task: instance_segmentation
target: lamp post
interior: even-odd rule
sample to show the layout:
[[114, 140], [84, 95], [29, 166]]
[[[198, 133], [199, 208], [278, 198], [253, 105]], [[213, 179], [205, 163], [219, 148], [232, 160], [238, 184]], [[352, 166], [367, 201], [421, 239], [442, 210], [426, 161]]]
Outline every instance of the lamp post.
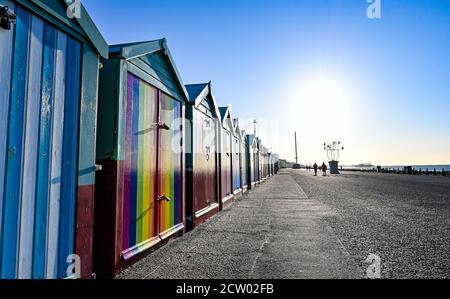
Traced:
[[298, 162], [298, 151], [297, 136], [297, 132], [294, 133], [295, 141], [295, 159], [296, 161], [293, 167], [293, 169], [301, 169], [300, 163], [299, 165]]
[[324, 143], [324, 150], [327, 151], [327, 157], [329, 161], [330, 169], [330, 174], [340, 174], [339, 171], [339, 162], [340, 152], [345, 148], [341, 146], [341, 142], [339, 141], [334, 141], [333, 143], [329, 144]]

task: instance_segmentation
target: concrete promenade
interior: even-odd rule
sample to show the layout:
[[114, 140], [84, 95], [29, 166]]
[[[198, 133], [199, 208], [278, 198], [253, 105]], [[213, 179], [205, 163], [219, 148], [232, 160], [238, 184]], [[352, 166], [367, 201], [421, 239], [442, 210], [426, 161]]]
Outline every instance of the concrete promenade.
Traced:
[[295, 181], [289, 171], [284, 171], [245, 195], [239, 198], [235, 204], [194, 231], [172, 242], [165, 247], [160, 249], [121, 274], [118, 278], [144, 278], [148, 279], [165, 278], [233, 279], [260, 278], [353, 278], [362, 277], [362, 273], [358, 272], [357, 266], [331, 228], [324, 220], [324, 216], [334, 213], [329, 207], [314, 199], [310, 199]]
[[450, 278], [450, 178], [438, 177], [425, 177], [346, 172], [339, 176], [315, 177], [309, 172], [302, 170], [283, 170], [279, 174], [238, 199], [234, 206], [224, 211], [194, 231], [160, 249], [121, 274], [118, 278], [181, 278], [221, 279], [262, 278], [365, 278], [369, 263], [365, 260], [373, 253], [381, 259], [381, 278]]

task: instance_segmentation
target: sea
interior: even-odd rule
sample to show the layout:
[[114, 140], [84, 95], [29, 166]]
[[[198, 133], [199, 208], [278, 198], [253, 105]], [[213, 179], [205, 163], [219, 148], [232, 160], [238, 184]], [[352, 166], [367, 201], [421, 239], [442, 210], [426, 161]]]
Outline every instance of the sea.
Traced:
[[441, 171], [443, 169], [446, 171], [450, 171], [450, 165], [406, 165], [402, 166], [383, 166], [383, 168], [393, 169], [397, 169], [404, 170], [402, 169], [406, 166], [412, 166], [413, 169], [418, 170], [426, 171], [427, 169], [430, 171], [434, 170], [435, 168], [437, 171]]
[[[403, 171], [405, 166], [412, 166], [412, 168], [419, 171], [419, 170], [426, 171], [427, 169], [432, 172], [435, 168], [437, 171], [442, 171], [443, 168], [446, 171], [450, 171], [450, 165], [403, 165], [401, 166], [397, 165], [393, 165], [387, 166], [385, 165], [381, 167], [385, 169], [390, 169]], [[376, 168], [376, 166], [371, 167], [351, 166], [343, 166], [344, 169], [367, 169]]]

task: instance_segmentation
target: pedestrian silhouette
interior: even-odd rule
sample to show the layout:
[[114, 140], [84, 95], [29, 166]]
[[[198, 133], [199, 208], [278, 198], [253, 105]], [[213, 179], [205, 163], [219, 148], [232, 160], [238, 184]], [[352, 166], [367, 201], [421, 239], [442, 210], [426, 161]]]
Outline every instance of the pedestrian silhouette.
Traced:
[[323, 176], [327, 176], [327, 167], [325, 163], [323, 163], [322, 166]]
[[316, 162], [313, 167], [314, 169], [314, 174], [315, 172], [314, 176], [317, 176], [318, 168], [318, 166]]

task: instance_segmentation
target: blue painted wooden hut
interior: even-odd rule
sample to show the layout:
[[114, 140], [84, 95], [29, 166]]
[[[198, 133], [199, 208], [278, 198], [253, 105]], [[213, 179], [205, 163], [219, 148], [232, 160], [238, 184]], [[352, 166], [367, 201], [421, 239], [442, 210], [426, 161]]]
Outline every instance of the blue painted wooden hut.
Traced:
[[[107, 44], [80, 2], [75, 5], [66, 4], [73, 1], [47, 0], [0, 0], [0, 99], [0, 278], [60, 278], [71, 276], [90, 278], [92, 273], [92, 255], [94, 206], [95, 152], [99, 59], [108, 56]], [[81, 267], [81, 272], [70, 272], [72, 262]]]
[[166, 39], [111, 46], [109, 59], [102, 61], [104, 66], [100, 75], [99, 108], [97, 151], [97, 163], [103, 166], [103, 171], [97, 174], [98, 181], [95, 202], [96, 206], [95, 223], [95, 270], [101, 276], [110, 277], [141, 258], [150, 251], [184, 232], [185, 228], [185, 133], [184, 126], [185, 107], [189, 97], [165, 40]]
[[186, 199], [186, 224], [188, 229], [192, 229], [199, 225], [218, 212], [220, 207], [219, 184], [220, 173], [219, 164], [219, 145], [221, 121], [221, 115], [216, 102], [212, 89], [212, 85], [211, 82], [202, 84], [185, 85], [189, 95], [189, 102], [186, 107]]

